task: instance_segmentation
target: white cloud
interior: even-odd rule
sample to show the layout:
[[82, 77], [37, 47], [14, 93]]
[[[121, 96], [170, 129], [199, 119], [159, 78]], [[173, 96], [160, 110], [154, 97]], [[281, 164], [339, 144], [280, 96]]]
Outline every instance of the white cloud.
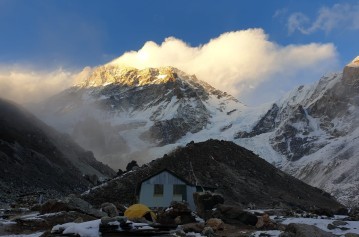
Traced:
[[[278, 77], [283, 78], [283, 81], [289, 81], [295, 85], [301, 83], [296, 76], [305, 74], [309, 77], [313, 76], [313, 80], [317, 80], [321, 74], [330, 70], [336, 63], [336, 48], [331, 44], [320, 44], [294, 45], [282, 46], [270, 41], [262, 29], [251, 29], [225, 33], [203, 45], [196, 47], [192, 47], [181, 40], [173, 37], [167, 38], [159, 45], [151, 41], [147, 42], [140, 50], [128, 52], [109, 63], [130, 65], [139, 68], [166, 66], [171, 65], [191, 74], [196, 74], [199, 79], [206, 81], [216, 88], [229, 92], [233, 95], [245, 100], [245, 97], [251, 93], [252, 89], [264, 82], [273, 81], [278, 81]], [[278, 90], [283, 88], [278, 84]], [[274, 95], [278, 91], [273, 91]]]
[[[290, 45], [282, 46], [270, 41], [262, 29], [249, 29], [245, 30], [225, 33], [205, 44], [195, 47], [190, 46], [183, 41], [172, 37], [167, 38], [159, 45], [151, 41], [147, 42], [140, 50], [128, 52], [111, 62], [129, 65], [139, 68], [166, 66], [174, 66], [190, 74], [196, 74], [198, 78], [207, 82], [216, 88], [231, 94], [248, 104], [256, 104], [261, 103], [269, 99], [278, 98], [282, 91], [288, 90], [299, 84], [310, 82], [309, 78], [313, 81], [317, 80], [323, 73], [333, 70], [336, 66], [337, 57], [335, 47], [331, 44], [322, 44]], [[87, 67], [81, 72], [74, 72], [62, 69], [51, 71], [34, 70], [22, 65], [18, 66], [0, 66], [0, 96], [22, 103], [36, 102], [53, 95], [69, 87], [80, 80], [87, 77], [92, 69]], [[261, 94], [257, 96], [252, 94]]]
[[78, 78], [80, 74], [75, 73], [61, 69], [62, 68], [52, 71], [46, 71], [30, 69], [28, 66], [0, 66], [0, 97], [15, 101], [19, 103], [28, 103], [37, 102], [65, 89], [72, 85]]
[[307, 16], [302, 13], [297, 12], [290, 15], [288, 19], [288, 31], [290, 34], [297, 30], [305, 34], [307, 33], [307, 30], [302, 26], [310, 22], [309, 18]]
[[297, 30], [304, 34], [309, 34], [313, 33], [317, 31], [323, 31], [326, 33], [328, 33], [335, 29], [342, 28], [348, 29], [355, 30], [359, 29], [359, 4], [355, 5], [345, 4], [336, 4], [331, 7], [323, 7], [319, 9], [318, 14], [315, 20], [310, 21], [309, 17], [299, 12], [294, 13], [289, 16], [288, 21], [288, 30], [290, 34]]

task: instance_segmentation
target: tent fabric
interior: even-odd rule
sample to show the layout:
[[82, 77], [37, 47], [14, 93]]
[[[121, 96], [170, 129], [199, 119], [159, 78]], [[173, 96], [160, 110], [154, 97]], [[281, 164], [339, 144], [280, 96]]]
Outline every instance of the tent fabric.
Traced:
[[133, 219], [145, 217], [145, 215], [149, 213], [152, 218], [153, 222], [154, 221], [156, 220], [156, 216], [155, 213], [150, 210], [146, 205], [140, 204], [134, 204], [127, 208], [125, 212], [124, 211], [124, 216], [125, 216], [129, 219]]

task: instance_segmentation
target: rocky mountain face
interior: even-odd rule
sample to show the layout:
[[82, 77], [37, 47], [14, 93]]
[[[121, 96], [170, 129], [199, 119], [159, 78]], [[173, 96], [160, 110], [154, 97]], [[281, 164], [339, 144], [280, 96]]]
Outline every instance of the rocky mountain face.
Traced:
[[322, 77], [316, 84], [298, 87], [276, 102], [256, 108], [246, 107], [228, 94], [217, 90], [207, 84], [172, 67], [153, 68], [141, 70], [117, 65], [104, 65], [93, 70], [86, 79], [77, 85], [53, 97], [44, 104], [41, 111], [36, 113], [47, 123], [69, 134], [81, 145], [87, 149], [94, 151], [95, 155], [114, 168], [123, 168], [131, 160], [137, 160], [140, 164], [145, 163], [192, 141], [204, 141], [210, 138], [231, 141], [253, 151], [264, 159], [292, 175], [310, 184], [325, 190], [347, 205], [359, 205], [359, 176], [356, 171], [359, 166], [357, 138], [359, 137], [358, 123], [359, 118], [358, 102], [359, 71], [358, 58], [344, 68], [343, 73], [336, 73]]
[[6, 100], [0, 99], [0, 164], [0, 202], [8, 203], [20, 196], [35, 193], [44, 193], [44, 196], [55, 196], [83, 191], [93, 184], [84, 175], [101, 177], [102, 178], [114, 176], [114, 171], [107, 166], [97, 161], [91, 152], [83, 150], [67, 136], [59, 133], [46, 125], [24, 109]]
[[216, 192], [220, 193], [224, 196], [225, 203], [246, 207], [250, 204], [260, 208], [298, 208], [304, 210], [309, 210], [319, 208], [326, 208], [335, 211], [343, 207], [327, 193], [319, 189], [312, 187], [297, 179], [281, 171], [256, 155], [254, 153], [231, 142], [215, 140], [209, 140], [205, 142], [196, 143], [192, 142], [183, 147], [178, 148], [169, 154], [157, 159], [134, 170], [126, 173], [110, 181], [104, 185], [99, 186], [92, 189], [82, 195], [84, 199], [95, 205], [99, 205], [106, 201], [117, 203], [120, 201], [125, 202], [121, 204], [130, 204], [136, 202], [136, 188], [141, 180], [165, 168], [173, 171], [179, 176], [199, 185], [217, 188]]
[[314, 186], [324, 189], [337, 197], [341, 201], [349, 205], [359, 205], [359, 175], [356, 171], [359, 167], [359, 160], [357, 155], [359, 132], [358, 128], [359, 116], [359, 61], [357, 57], [353, 62], [347, 65], [341, 73], [323, 77], [317, 84], [310, 86], [302, 86], [293, 91], [286, 97], [276, 103], [253, 124], [251, 129], [238, 132], [235, 137], [240, 144], [242, 139], [255, 141], [264, 140], [271, 145], [274, 150], [286, 159], [279, 163], [283, 170]]
[[148, 160], [148, 156], [154, 158], [164, 153], [160, 148], [156, 154], [156, 147], [162, 147], [167, 146], [173, 148], [178, 140], [190, 133], [196, 133], [211, 126], [214, 122], [212, 118], [221, 116], [223, 120], [235, 117], [243, 106], [231, 96], [212, 87], [206, 83], [173, 67], [151, 68], [140, 70], [134, 68], [114, 65], [104, 65], [95, 69], [86, 80], [48, 100], [43, 108], [41, 117], [48, 123], [70, 134], [79, 144], [87, 149], [94, 151], [96, 156], [102, 157], [103, 161], [117, 168], [122, 167], [131, 159], [141, 159]]

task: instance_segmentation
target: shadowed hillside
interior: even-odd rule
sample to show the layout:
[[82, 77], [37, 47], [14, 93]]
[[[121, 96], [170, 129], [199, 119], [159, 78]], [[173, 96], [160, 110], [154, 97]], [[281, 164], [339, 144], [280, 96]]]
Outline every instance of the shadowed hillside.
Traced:
[[113, 175], [114, 171], [96, 160], [91, 153], [85, 151], [66, 136], [59, 133], [52, 129], [18, 106], [6, 100], [0, 99], [0, 173], [0, 202], [9, 202], [18, 196], [30, 193], [43, 192], [49, 196], [80, 192], [86, 189], [91, 184], [82, 175], [96, 175], [99, 177], [109, 177]]
[[135, 202], [135, 196], [137, 184], [144, 178], [164, 168], [174, 171], [179, 175], [195, 182], [199, 185], [211, 187], [217, 187], [217, 192], [222, 193], [227, 203], [235, 204], [245, 206], [251, 203], [255, 203], [257, 207], [283, 207], [309, 209], [318, 207], [336, 210], [342, 207], [327, 193], [319, 189], [310, 186], [286, 174], [273, 166], [250, 151], [237, 145], [232, 142], [213, 140], [199, 143], [189, 143], [185, 147], [179, 148], [170, 154], [162, 157], [133, 171], [127, 173], [111, 181], [106, 184], [93, 189], [82, 196], [94, 204], [100, 204], [106, 201], [113, 202], [120, 202], [129, 204]]

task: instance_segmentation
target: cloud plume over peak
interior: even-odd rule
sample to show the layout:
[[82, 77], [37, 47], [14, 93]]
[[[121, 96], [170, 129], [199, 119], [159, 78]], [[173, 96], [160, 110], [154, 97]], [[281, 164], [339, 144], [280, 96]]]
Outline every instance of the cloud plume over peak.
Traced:
[[130, 51], [109, 63], [112, 64], [122, 64], [134, 66], [140, 69], [148, 67], [169, 66], [174, 66], [188, 73], [197, 75], [199, 79], [206, 81], [215, 87], [241, 98], [245, 97], [254, 88], [264, 81], [276, 80], [281, 77], [285, 80], [297, 80], [296, 76], [304, 71], [308, 72], [308, 76], [315, 76], [314, 81], [320, 75], [330, 70], [336, 63], [336, 48], [331, 44], [321, 44], [291, 45], [283, 46], [270, 41], [268, 37], [262, 29], [250, 29], [224, 33], [203, 45], [193, 47], [181, 40], [173, 37], [166, 38], [160, 45], [148, 40], [139, 51]]
[[[190, 74], [196, 74], [198, 78], [207, 82], [218, 89], [228, 92], [248, 104], [258, 104], [277, 98], [286, 91], [297, 85], [317, 80], [323, 73], [332, 71], [336, 68], [337, 56], [335, 47], [331, 44], [281, 45], [272, 42], [262, 29], [250, 29], [224, 33], [204, 44], [199, 46], [191, 46], [182, 40], [174, 37], [168, 37], [160, 44], [150, 41], [146, 42], [142, 48], [137, 51], [129, 51], [108, 64], [124, 64], [141, 69], [149, 67], [174, 66]], [[62, 69], [43, 71], [35, 70], [22, 66], [0, 66], [0, 96], [22, 103], [33, 102], [41, 100], [65, 89], [87, 77], [93, 69], [87, 67], [81, 72], [75, 72]]]

